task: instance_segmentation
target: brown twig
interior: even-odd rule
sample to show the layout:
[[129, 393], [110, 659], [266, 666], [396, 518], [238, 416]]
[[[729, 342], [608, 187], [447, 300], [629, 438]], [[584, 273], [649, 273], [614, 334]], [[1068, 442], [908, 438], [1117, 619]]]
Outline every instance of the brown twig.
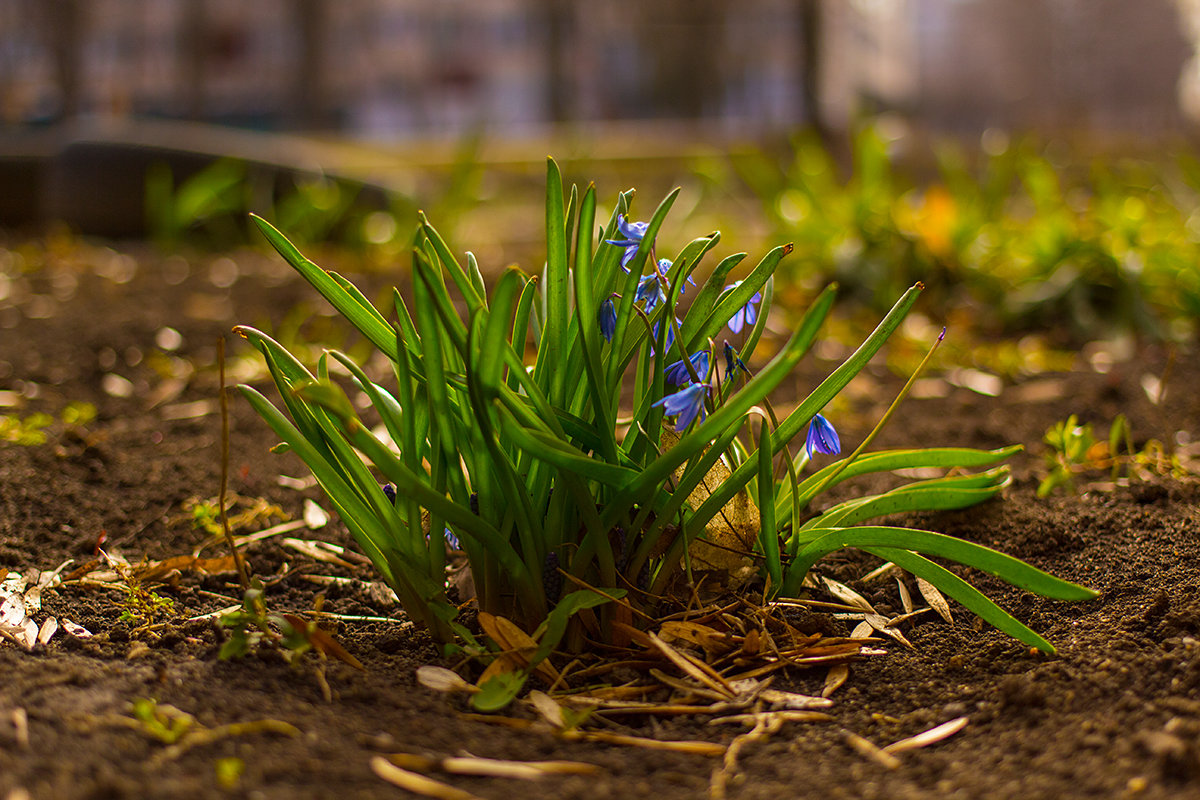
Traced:
[[217, 343], [217, 355], [219, 374], [219, 392], [222, 430], [221, 443], [220, 481], [218, 502], [220, 519], [224, 537], [230, 549], [236, 565], [240, 583], [244, 593], [250, 590], [250, 581], [244, 560], [233, 538], [226, 511], [226, 499], [230, 448], [229, 443], [229, 420], [225, 370], [225, 346], [224, 337], [220, 336]]

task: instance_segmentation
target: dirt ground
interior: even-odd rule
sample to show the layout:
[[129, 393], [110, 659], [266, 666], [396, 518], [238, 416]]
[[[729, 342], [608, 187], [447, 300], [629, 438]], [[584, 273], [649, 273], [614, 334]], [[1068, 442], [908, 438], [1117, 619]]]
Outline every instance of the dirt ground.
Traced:
[[[1138, 446], [1155, 437], [1174, 449], [1179, 431], [1200, 433], [1200, 374], [1193, 353], [1136, 345], [1100, 372], [1081, 357], [1077, 371], [1008, 381], [997, 398], [948, 385], [945, 396], [909, 400], [878, 445], [1027, 445], [1013, 461], [1015, 483], [1002, 497], [966, 511], [928, 515], [904, 522], [988, 544], [1100, 591], [1100, 598], [1080, 605], [1044, 600], [976, 574], [976, 585], [1056, 644], [1058, 656], [1036, 654], [957, 608], [953, 626], [930, 614], [904, 626], [912, 650], [889, 642], [886, 653], [855, 663], [825, 722], [794, 724], [742, 749], [728, 797], [929, 798], [1200, 797], [1200, 484], [1164, 479], [1037, 499], [1045, 429], [1074, 412], [1104, 432], [1115, 413], [1128, 415]], [[705, 798], [722, 758], [558, 739], [548, 731], [513, 731], [464, 718], [465, 704], [418, 686], [413, 670], [440, 660], [432, 643], [405, 623], [399, 608], [363, 588], [372, 571], [349, 556], [348, 567], [317, 561], [282, 543], [287, 536], [354, 545], [338, 521], [248, 545], [253, 571], [269, 580], [270, 607], [301, 614], [324, 592], [324, 611], [376, 620], [342, 620], [333, 633], [367, 670], [331, 660], [324, 674], [333, 699], [325, 701], [315, 656], [290, 665], [273, 651], [231, 662], [216, 658], [225, 634], [208, 615], [239, 600], [234, 575], [186, 573], [154, 591], [174, 604], [149, 631], [121, 617], [128, 608], [122, 589], [73, 581], [44, 593], [41, 613], [84, 626], [92, 637], [60, 632], [31, 651], [0, 642], [0, 799], [149, 797], [376, 798], [411, 796], [372, 774], [372, 756], [400, 752], [529, 760], [566, 759], [598, 765], [596, 774], [546, 777], [536, 784], [493, 778], [434, 776], [481, 798], [506, 798], [517, 792], [557, 798]], [[220, 430], [214, 341], [228, 336], [234, 376], [255, 377], [228, 329], [234, 322], [277, 326], [310, 294], [277, 258], [260, 255], [166, 257], [142, 245], [83, 244], [61, 238], [33, 247], [10, 235], [0, 243], [0, 413], [60, 413], [69, 401], [92, 402], [100, 414], [82, 429], [53, 425], [46, 445], [0, 444], [0, 571], [51, 570], [72, 558], [63, 575], [94, 559], [99, 544], [135, 563], [187, 554], [207, 539], [184, 506], [218, 492]], [[324, 502], [318, 491], [281, 485], [279, 475], [304, 478], [299, 461], [267, 452], [274, 442], [263, 422], [232, 397], [231, 489], [244, 498], [262, 498], [298, 518], [305, 498]], [[133, 702], [148, 699], [186, 711], [205, 727], [273, 718], [296, 727], [297, 735], [253, 731], [202, 742], [179, 754], [129, 722]], [[616, 730], [659, 739], [731, 742], [742, 730], [707, 725], [703, 718], [624, 719]], [[970, 720], [963, 731], [933, 746], [903, 753], [892, 770], [850, 746], [850, 733], [882, 746], [959, 716]], [[844, 442], [853, 447], [899, 384], [874, 367], [839, 424]], [[859, 590], [885, 614], [901, 607], [894, 582], [861, 583], [876, 561], [848, 552], [823, 561], [819, 569]], [[776, 686], [820, 694], [826, 669], [789, 672]], [[1164, 401], [1151, 404], [1143, 382], [1167, 374]], [[833, 366], [818, 360], [805, 367], [801, 383]], [[846, 622], [829, 621], [830, 630], [848, 634]], [[359, 579], [333, 585], [321, 576]], [[240, 777], [220, 774], [241, 764]]]

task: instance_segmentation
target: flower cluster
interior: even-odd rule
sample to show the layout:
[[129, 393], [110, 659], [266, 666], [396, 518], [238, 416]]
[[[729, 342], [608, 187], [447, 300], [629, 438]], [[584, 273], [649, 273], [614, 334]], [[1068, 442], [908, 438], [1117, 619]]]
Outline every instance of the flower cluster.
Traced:
[[[656, 407], [662, 407], [667, 415], [676, 417], [675, 429], [682, 432], [698, 419], [703, 422], [712, 393], [710, 384], [712, 351], [706, 348], [668, 365], [665, 376], [667, 383], [678, 387], [675, 393], [668, 395], [652, 404]], [[648, 315], [661, 303], [667, 299], [668, 273], [673, 264], [669, 259], [655, 259], [651, 257], [652, 271], [638, 280], [635, 302], [642, 303], [644, 312]], [[617, 215], [617, 228], [622, 238], [604, 240], [609, 244], [622, 248], [621, 265], [625, 271], [643, 243], [649, 226], [647, 222], [630, 222], [625, 215]], [[834, 426], [819, 413], [811, 421], [805, 448], [810, 459], [815, 453], [838, 455], [841, 449], [840, 440]], [[758, 322], [758, 306], [762, 301], [761, 293], [755, 292], [745, 305], [737, 309], [726, 324], [735, 336]], [[616, 331], [617, 315], [613, 298], [609, 296], [601, 305], [598, 317], [601, 333], [610, 343]], [[740, 356], [729, 342], [724, 341], [725, 380], [731, 380], [739, 372], [751, 374]], [[666, 331], [666, 349], [670, 351], [679, 323], [678, 319]], [[686, 291], [686, 284], [696, 285], [690, 275], [680, 289], [680, 295]], [[655, 323], [652, 329], [656, 342], [659, 334], [659, 323]], [[730, 292], [742, 283], [738, 281], [723, 288]]]

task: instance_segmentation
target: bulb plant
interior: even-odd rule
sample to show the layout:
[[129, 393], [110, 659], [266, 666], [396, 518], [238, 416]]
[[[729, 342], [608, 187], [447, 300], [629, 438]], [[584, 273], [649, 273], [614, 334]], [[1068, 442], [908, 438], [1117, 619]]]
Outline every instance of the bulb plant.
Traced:
[[[547, 258], [538, 276], [510, 267], [488, 288], [473, 254], [462, 263], [423, 215], [412, 247], [412, 304], [395, 290], [387, 316], [347, 280], [310, 262], [264, 219], [254, 219], [269, 241], [389, 362], [392, 374], [377, 381], [338, 350], [322, 355], [312, 371], [266, 334], [246, 326], [236, 329], [261, 351], [281, 396], [282, 410], [251, 386], [239, 388], [288, 448], [305, 461], [341, 517], [413, 619], [444, 644], [471, 638], [446, 590], [447, 539], [466, 552], [485, 629], [499, 616], [534, 635], [530, 669], [560, 643], [574, 612], [596, 605], [602, 632], [621, 607], [652, 615], [658, 600], [698, 567], [697, 544], [718, 539], [734, 505], [752, 510], [740, 549], [761, 576], [768, 596], [795, 596], [818, 559], [841, 547], [861, 547], [917, 574], [1019, 640], [1049, 651], [1051, 645], [927, 555], [959, 562], [1051, 598], [1084, 599], [1094, 594], [987, 548], [932, 532], [862, 523], [899, 512], [963, 507], [993, 496], [1009, 482], [1007, 467], [994, 466], [1016, 450], [945, 448], [864, 453], [865, 445], [841, 460], [839, 436], [822, 411], [883, 345], [919, 297], [920, 284], [906, 291], [859, 348], [780, 420], [767, 399], [811, 347], [835, 299], [833, 285], [820, 293], [776, 356], [754, 373], [745, 365], [763, 333], [773, 297], [773, 273], [792, 246], [775, 247], [741, 281], [725, 283], [746, 254], [725, 257], [692, 292], [702, 259], [719, 243], [718, 232], [691, 241], [672, 258], [660, 258], [655, 244], [677, 193], [668, 195], [647, 222], [631, 218], [632, 192], [620, 194], [610, 219], [597, 227], [595, 187], [565, 192], [557, 164], [548, 163], [546, 206]], [[810, 513], [814, 498], [838, 482], [867, 473], [917, 467], [989, 468], [983, 471], [915, 483]], [[372, 404], [380, 424], [370, 428], [331, 373], [332, 360]], [[802, 479], [810, 459], [832, 462]], [[805, 445], [792, 457], [789, 445], [807, 430]]]

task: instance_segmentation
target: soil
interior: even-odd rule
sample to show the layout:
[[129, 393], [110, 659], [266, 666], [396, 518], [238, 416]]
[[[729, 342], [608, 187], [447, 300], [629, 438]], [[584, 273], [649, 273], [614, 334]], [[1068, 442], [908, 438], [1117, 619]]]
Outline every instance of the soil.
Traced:
[[[833, 694], [832, 721], [792, 725], [742, 749], [728, 797], [930, 798], [1200, 797], [1200, 485], [1190, 479], [1158, 478], [1110, 488], [1100, 483], [1037, 499], [1046, 428], [1074, 412], [1103, 434], [1115, 413], [1128, 415], [1138, 447], [1155, 437], [1174, 449], [1182, 432], [1200, 432], [1200, 373], [1192, 352], [1133, 346], [1102, 373], [1081, 358], [1078, 371], [1008, 381], [996, 398], [945, 383], [945, 395], [906, 401], [878, 445], [1027, 445], [1012, 462], [1015, 481], [1002, 497], [965, 511], [923, 515], [902, 522], [986, 543], [1100, 592], [1098, 600], [1074, 604], [1041, 599], [975, 573], [976, 585], [1056, 644], [1057, 656], [1042, 655], [981, 624], [957, 605], [953, 625], [928, 614], [903, 627], [912, 649], [895, 645], [852, 666], [848, 682]], [[538, 783], [443, 775], [435, 777], [481, 798], [505, 798], [515, 791], [557, 798], [706, 797], [721, 758], [562, 740], [547, 731], [514, 731], [464, 718], [465, 703], [418, 686], [413, 671], [422, 664], [442, 664], [436, 648], [395, 606], [362, 588], [374, 575], [352, 558], [343, 566], [320, 562], [285, 546], [278, 535], [245, 548], [253, 572], [268, 579], [271, 608], [301, 614], [324, 593], [323, 610], [377, 621], [343, 620], [331, 632], [367, 669], [331, 660], [323, 672], [332, 698], [326, 701], [315, 655], [288, 663], [273, 649], [235, 661], [217, 659], [226, 634], [212, 618], [196, 619], [239, 601], [234, 575], [185, 572], [153, 590], [174, 604], [148, 631], [121, 617], [129, 609], [122, 590], [72, 581], [45, 593], [41, 613], [87, 627], [91, 638], [61, 632], [30, 651], [0, 642], [0, 798], [178, 797], [361, 798], [409, 796], [371, 772], [371, 756], [400, 752], [527, 760], [570, 759], [600, 766], [593, 776], [548, 776]], [[312, 296], [273, 255], [166, 256], [139, 244], [86, 243], [59, 237], [33, 244], [9, 237], [0, 253], [0, 388], [6, 413], [60, 412], [69, 401], [91, 401], [100, 414], [83, 428], [52, 426], [46, 445], [0, 445], [0, 567], [30, 575], [73, 559], [64, 574], [95, 558], [99, 544], [135, 563], [191, 553], [208, 538], [184, 509], [189, 498], [214, 498], [219, 486], [221, 426], [216, 401], [215, 341], [227, 336], [235, 379], [254, 365], [228, 331], [236, 321], [275, 329]], [[231, 489], [243, 498], [262, 498], [298, 518], [305, 498], [323, 502], [318, 490], [282, 486], [278, 476], [304, 477], [299, 461], [267, 452], [274, 438], [243, 401], [231, 394]], [[202, 743], [179, 754], [127, 723], [134, 701], [149, 698], [189, 713], [204, 727], [274, 718], [295, 725], [297, 737], [260, 732]], [[872, 366], [839, 419], [844, 444], [855, 445], [900, 384], [898, 379]], [[892, 770], [850, 747], [848, 733], [884, 745], [961, 716], [970, 722], [960, 733], [929, 747], [903, 753]], [[827, 558], [820, 569], [861, 591], [886, 614], [901, 607], [894, 582], [861, 583], [878, 562], [855, 552]], [[743, 731], [707, 725], [703, 718], [623, 720], [628, 732], [651, 738], [729, 743]], [[782, 675], [776, 687], [820, 694], [824, 668]], [[355, 548], [337, 519], [321, 529], [288, 534]], [[1142, 382], [1169, 372], [1163, 402], [1151, 404]], [[307, 331], [324, 332], [329, 314], [314, 302]], [[806, 367], [796, 387], [828, 371], [833, 363], [817, 360]], [[241, 777], [221, 780], [232, 759], [240, 759]], [[359, 579], [347, 584], [317, 583], [313, 575]], [[829, 630], [848, 634], [847, 622], [828, 620]]]

